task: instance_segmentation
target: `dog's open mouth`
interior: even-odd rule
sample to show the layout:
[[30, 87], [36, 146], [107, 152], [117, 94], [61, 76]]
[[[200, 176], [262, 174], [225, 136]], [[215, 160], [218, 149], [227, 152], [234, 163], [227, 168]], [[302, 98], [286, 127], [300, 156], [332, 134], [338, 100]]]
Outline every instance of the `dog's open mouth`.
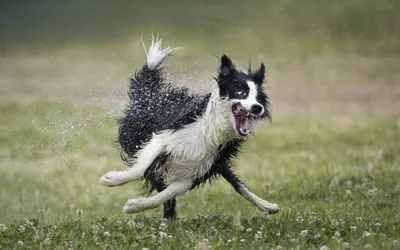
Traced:
[[235, 118], [236, 124], [236, 129], [237, 133], [241, 136], [246, 136], [251, 132], [252, 128], [252, 122], [253, 118], [250, 112], [245, 110], [240, 104], [241, 103], [237, 103], [233, 105], [232, 106], [232, 112]]

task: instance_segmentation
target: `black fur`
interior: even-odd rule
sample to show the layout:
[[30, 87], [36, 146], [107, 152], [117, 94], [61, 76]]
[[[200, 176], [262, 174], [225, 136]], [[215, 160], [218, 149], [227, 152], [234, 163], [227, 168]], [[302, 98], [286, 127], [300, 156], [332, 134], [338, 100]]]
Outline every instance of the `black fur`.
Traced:
[[209, 100], [210, 94], [202, 95], [194, 95], [189, 93], [188, 89], [183, 87], [177, 88], [164, 84], [162, 68], [157, 68], [150, 71], [145, 65], [134, 77], [130, 79], [130, 85], [129, 92], [130, 102], [125, 111], [125, 117], [119, 121], [120, 125], [119, 130], [119, 142], [126, 155], [123, 159], [133, 157], [137, 151], [141, 149], [141, 143], [150, 140], [152, 134], [167, 129], [179, 129], [188, 124], [192, 123], [196, 117], [201, 115]]

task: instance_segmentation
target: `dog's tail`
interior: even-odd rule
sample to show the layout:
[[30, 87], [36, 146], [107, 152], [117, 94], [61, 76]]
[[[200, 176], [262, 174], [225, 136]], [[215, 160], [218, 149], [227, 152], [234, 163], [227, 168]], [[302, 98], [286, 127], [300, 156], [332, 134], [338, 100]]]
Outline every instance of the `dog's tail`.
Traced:
[[136, 72], [134, 78], [130, 78], [130, 89], [129, 94], [131, 99], [135, 99], [135, 90], [139, 89], [143, 90], [145, 89], [153, 91], [160, 89], [163, 85], [162, 69], [160, 66], [166, 58], [174, 53], [174, 52], [180, 48], [172, 48], [168, 47], [164, 49], [161, 48], [162, 44], [162, 40], [157, 37], [153, 36], [150, 48], [147, 50], [142, 40], [142, 43], [147, 57], [146, 59], [146, 63], [139, 72]]
[[165, 58], [173, 54], [173, 52], [174, 52], [180, 48], [172, 48], [168, 47], [164, 49], [161, 49], [162, 43], [162, 39], [153, 36], [152, 39], [151, 47], [147, 50], [142, 40], [142, 44], [143, 46], [147, 57], [146, 66], [149, 70], [154, 70], [161, 65]]

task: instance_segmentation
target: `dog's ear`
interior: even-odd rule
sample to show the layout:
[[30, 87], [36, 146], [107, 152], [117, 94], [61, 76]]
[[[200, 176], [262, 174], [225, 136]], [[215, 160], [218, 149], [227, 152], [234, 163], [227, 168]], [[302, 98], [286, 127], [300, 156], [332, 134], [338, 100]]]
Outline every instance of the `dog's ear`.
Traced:
[[231, 59], [226, 55], [224, 54], [221, 58], [220, 74], [221, 77], [230, 75], [233, 71], [234, 70], [234, 66]]
[[265, 75], [265, 66], [262, 62], [261, 65], [259, 69], [255, 72], [254, 72], [252, 77], [253, 77], [254, 80], [257, 84], [262, 85], [264, 81]]

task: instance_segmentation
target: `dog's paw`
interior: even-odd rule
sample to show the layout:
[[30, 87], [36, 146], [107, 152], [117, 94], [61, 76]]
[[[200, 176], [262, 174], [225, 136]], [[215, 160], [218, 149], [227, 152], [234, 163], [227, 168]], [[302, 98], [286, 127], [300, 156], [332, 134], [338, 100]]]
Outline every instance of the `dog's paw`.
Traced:
[[147, 198], [140, 198], [136, 199], [131, 199], [127, 201], [123, 208], [123, 212], [127, 214], [137, 213], [142, 211], [146, 209], [145, 203], [145, 199]]
[[280, 210], [280, 209], [279, 205], [274, 203], [270, 203], [270, 206], [268, 208], [268, 214], [275, 214], [279, 212]]
[[119, 186], [124, 184], [127, 182], [125, 177], [124, 176], [125, 173], [120, 171], [110, 171], [101, 177], [100, 182], [102, 185], [110, 187]]
[[264, 204], [260, 207], [259, 207], [261, 211], [262, 211], [268, 214], [275, 214], [279, 212], [280, 210], [280, 208], [278, 204], [272, 203], [267, 203], [267, 202]]

